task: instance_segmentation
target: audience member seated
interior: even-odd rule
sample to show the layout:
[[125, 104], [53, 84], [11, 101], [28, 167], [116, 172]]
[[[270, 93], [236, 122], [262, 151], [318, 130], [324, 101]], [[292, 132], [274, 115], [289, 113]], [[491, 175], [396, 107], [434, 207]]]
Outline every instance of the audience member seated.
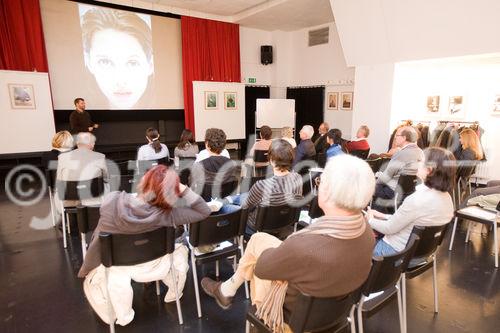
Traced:
[[464, 128], [460, 133], [459, 139], [461, 144], [461, 149], [456, 152], [455, 155], [457, 162], [458, 167], [457, 174], [457, 179], [461, 178], [464, 180], [469, 178], [475, 170], [477, 163], [483, 159], [483, 153], [479, 138], [473, 130], [469, 128]]
[[345, 295], [357, 289], [365, 282], [371, 267], [371, 260], [374, 243], [373, 234], [361, 212], [372, 196], [375, 184], [373, 174], [367, 163], [349, 155], [342, 155], [334, 158], [327, 164], [320, 183], [318, 203], [326, 214], [306, 228], [289, 236], [284, 242], [266, 233], [257, 233], [252, 236], [233, 276], [224, 282], [215, 281], [207, 277], [202, 279], [201, 284], [205, 293], [214, 298], [219, 306], [226, 310], [231, 306], [235, 293], [245, 280], [250, 281], [252, 302], [260, 313], [267, 313], [266, 319], [272, 320], [270, 326], [277, 325], [279, 330], [284, 328], [282, 309], [288, 314], [294, 305], [294, 301], [299, 292], [316, 297], [332, 297]]
[[393, 199], [400, 175], [415, 175], [418, 169], [418, 165], [424, 158], [423, 151], [416, 145], [417, 134], [414, 128], [410, 126], [406, 126], [398, 129], [395, 136], [394, 141], [399, 150], [394, 154], [383, 172], [377, 172], [377, 182], [374, 199], [374, 207], [380, 210], [383, 209], [382, 205], [376, 201], [377, 198], [384, 199]]
[[449, 223], [454, 215], [454, 207], [452, 199], [449, 193], [454, 185], [455, 174], [454, 157], [452, 153], [444, 149], [436, 147], [432, 147], [425, 150], [425, 162], [419, 164], [417, 175], [424, 183], [417, 186], [416, 191], [405, 199], [394, 215], [386, 215], [374, 210], [368, 210], [369, 223], [373, 229], [385, 235], [375, 246], [374, 255], [379, 256], [386, 256], [394, 254], [404, 249], [414, 226], [437, 226]]
[[346, 144], [346, 149], [347, 149], [350, 154], [354, 151], [369, 151], [370, 149], [369, 143], [368, 143], [367, 139], [370, 133], [369, 127], [365, 125], [361, 125], [357, 131], [356, 136], [352, 141], [348, 141]]
[[[250, 155], [252, 156], [254, 155], [254, 151], [268, 151], [270, 147], [272, 142], [271, 137], [272, 139], [272, 131], [270, 127], [265, 125], [260, 128], [260, 140], [255, 142], [252, 148], [251, 147]], [[256, 168], [257, 167], [261, 167], [269, 165], [269, 163], [267, 162], [259, 162], [255, 163]]]
[[169, 158], [169, 152], [167, 146], [159, 141], [160, 137], [158, 130], [153, 128], [148, 128], [146, 131], [146, 138], [149, 144], [144, 145], [139, 148], [137, 156], [137, 160], [158, 160], [162, 159]]
[[[90, 180], [99, 177], [103, 177], [104, 182], [107, 183], [109, 179], [108, 171], [104, 154], [93, 151], [96, 139], [94, 135], [88, 132], [82, 132], [77, 134], [76, 139], [76, 143], [77, 149], [58, 155], [57, 178], [58, 180], [67, 181], [79, 181]], [[93, 199], [84, 199], [81, 203], [85, 205], [100, 204], [102, 198], [97, 198]], [[65, 201], [63, 206], [76, 206], [81, 202]]]
[[[206, 130], [205, 137], [205, 145], [208, 156], [199, 162], [195, 162], [192, 168], [191, 181], [191, 187], [195, 186], [198, 193], [201, 193], [205, 185], [212, 186], [220, 188], [223, 184], [231, 182], [238, 181], [239, 179], [237, 164], [222, 154], [226, 143], [226, 135], [223, 130], [215, 128], [210, 128]], [[206, 201], [210, 201], [216, 198], [211, 198], [204, 195], [203, 196]]]
[[294, 166], [301, 161], [313, 158], [316, 154], [316, 151], [314, 147], [314, 144], [311, 139], [314, 134], [314, 130], [312, 126], [308, 125], [302, 127], [299, 133], [301, 141], [300, 142], [296, 149], [295, 157], [293, 163]]
[[317, 154], [323, 153], [327, 152], [326, 151], [330, 146], [326, 141], [326, 135], [329, 130], [329, 124], [325, 122], [324, 122], [319, 126], [318, 131], [319, 136], [314, 142], [314, 146]]
[[177, 158], [190, 157], [195, 158], [199, 151], [198, 145], [195, 143], [192, 131], [188, 129], [184, 129], [181, 135], [179, 143], [174, 150], [174, 157]]
[[217, 154], [230, 160], [230, 155], [226, 148], [225, 150], [226, 140], [226, 136], [223, 131], [219, 129], [212, 128], [206, 130], [205, 139], [205, 147], [200, 153], [196, 155], [196, 159], [195, 162], [200, 162], [214, 155], [214, 152], [209, 150], [207, 146], [207, 136], [210, 130], [210, 135], [212, 138], [212, 144], [219, 146], [221, 144], [223, 135], [223, 143], [221, 151]]
[[397, 141], [395, 139], [396, 134], [400, 128], [407, 126], [411, 126], [412, 125], [403, 124], [398, 126], [397, 126], [395, 130], [393, 132], [390, 137], [388, 150], [386, 153], [374, 154], [370, 154], [369, 159], [384, 158], [390, 158], [400, 149], [397, 145]]
[[[148, 171], [143, 177], [138, 186], [137, 196], [123, 192], [112, 192], [106, 196], [100, 209], [100, 220], [95, 230], [82, 266], [78, 274], [79, 278], [84, 278], [84, 292], [90, 304], [103, 321], [109, 324], [110, 320], [107, 305], [108, 299], [104, 282], [105, 268], [101, 263], [99, 233], [104, 232], [114, 234], [137, 234], [152, 231], [161, 227], [170, 226], [176, 227], [200, 221], [209, 216], [210, 210], [204, 200], [184, 185], [180, 184], [178, 177], [173, 170], [163, 165], [158, 165]], [[182, 293], [188, 269], [188, 250], [185, 245], [176, 244], [175, 251], [171, 254], [140, 265], [111, 267], [109, 270], [108, 283], [109, 294], [116, 318], [110, 319], [123, 327], [132, 321], [134, 317], [134, 312], [132, 308], [133, 294], [131, 280], [142, 282], [149, 282], [161, 280], [168, 286], [168, 291], [164, 299], [165, 303], [175, 301], [174, 285], [169, 273], [171, 260], [176, 274], [179, 294]]]
[[[55, 134], [52, 140], [52, 150], [48, 152], [42, 153], [42, 164], [45, 169], [55, 170], [57, 166], [58, 156], [62, 153], [68, 152], [73, 149], [74, 145], [74, 140], [72, 135], [67, 131], [60, 131]], [[51, 165], [51, 163], [53, 160], [55, 164]]]
[[288, 127], [283, 127], [283, 129], [281, 131], [281, 139], [285, 140], [291, 144], [292, 146], [292, 148], [296, 148], [297, 145], [295, 140], [293, 137], [293, 130], [292, 128], [287, 126]]
[[341, 144], [342, 136], [342, 132], [338, 129], [333, 129], [329, 130], [326, 136], [327, 136], [327, 142], [329, 146], [330, 147], [326, 150], [326, 154], [327, 160], [328, 160], [332, 158], [337, 155], [344, 154], [344, 150], [343, 152]]
[[291, 145], [285, 140], [279, 139], [273, 141], [269, 150], [269, 155], [270, 163], [273, 168], [273, 177], [258, 181], [252, 186], [249, 192], [238, 196], [227, 197], [227, 201], [231, 204], [222, 206], [221, 213], [228, 213], [240, 208], [249, 209], [247, 227], [247, 233], [252, 234], [255, 232], [256, 209], [258, 205], [265, 206], [278, 206], [287, 204], [292, 205], [302, 198], [302, 179], [300, 175], [291, 170], [294, 155], [294, 151]]

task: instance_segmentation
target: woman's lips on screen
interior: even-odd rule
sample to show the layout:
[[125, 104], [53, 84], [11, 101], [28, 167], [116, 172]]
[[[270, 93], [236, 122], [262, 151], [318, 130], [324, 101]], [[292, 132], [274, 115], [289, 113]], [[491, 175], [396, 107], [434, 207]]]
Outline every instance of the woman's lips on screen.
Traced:
[[121, 98], [127, 98], [131, 96], [132, 94], [132, 92], [130, 91], [116, 91], [113, 93], [116, 97]]

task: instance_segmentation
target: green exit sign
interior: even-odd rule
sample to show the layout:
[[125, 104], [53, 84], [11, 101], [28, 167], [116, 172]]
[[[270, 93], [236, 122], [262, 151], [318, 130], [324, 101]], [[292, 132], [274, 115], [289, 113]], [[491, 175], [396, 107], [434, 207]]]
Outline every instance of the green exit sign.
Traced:
[[256, 83], [256, 78], [248, 78], [248, 83]]

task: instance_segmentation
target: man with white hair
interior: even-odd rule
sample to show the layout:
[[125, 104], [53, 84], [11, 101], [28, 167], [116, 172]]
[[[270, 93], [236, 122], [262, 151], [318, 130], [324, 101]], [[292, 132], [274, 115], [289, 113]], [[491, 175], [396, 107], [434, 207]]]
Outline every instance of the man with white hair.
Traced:
[[[88, 132], [81, 132], [76, 135], [76, 141], [77, 149], [64, 154], [60, 154], [58, 158], [57, 179], [65, 181], [77, 181], [90, 180], [97, 177], [103, 177], [104, 181], [108, 182], [108, 172], [104, 154], [93, 151], [96, 139], [94, 135]], [[89, 204], [100, 203], [97, 200], [81, 202], [84, 204]], [[78, 204], [73, 202], [65, 202], [64, 206], [70, 206]]]
[[[375, 193], [375, 198], [388, 199], [393, 199], [400, 175], [416, 175], [419, 163], [424, 160], [424, 155], [422, 150], [416, 144], [418, 137], [416, 130], [410, 126], [405, 126], [398, 129], [394, 138], [395, 145], [399, 148], [393, 156], [383, 172], [376, 172], [377, 182]], [[383, 209], [374, 199], [377, 209]]]
[[294, 166], [301, 161], [312, 158], [316, 155], [316, 152], [314, 144], [311, 139], [314, 134], [314, 130], [312, 126], [308, 125], [304, 125], [299, 133], [301, 141], [297, 147], [296, 146], [295, 156], [293, 164]]
[[344, 154], [333, 158], [328, 162], [322, 175], [318, 193], [318, 204], [326, 214], [303, 230], [294, 233], [283, 241], [264, 232], [257, 233], [252, 236], [233, 276], [224, 282], [216, 281], [207, 277], [202, 279], [201, 284], [205, 293], [214, 298], [219, 306], [225, 309], [231, 307], [235, 293], [245, 280], [250, 281], [252, 302], [268, 321], [270, 327], [284, 328], [282, 309], [289, 310], [293, 309], [297, 296], [302, 293], [316, 297], [332, 297], [345, 295], [359, 288], [364, 282], [369, 274], [374, 240], [373, 232], [362, 213], [362, 209], [369, 203], [375, 187], [374, 175], [367, 163], [357, 158]]

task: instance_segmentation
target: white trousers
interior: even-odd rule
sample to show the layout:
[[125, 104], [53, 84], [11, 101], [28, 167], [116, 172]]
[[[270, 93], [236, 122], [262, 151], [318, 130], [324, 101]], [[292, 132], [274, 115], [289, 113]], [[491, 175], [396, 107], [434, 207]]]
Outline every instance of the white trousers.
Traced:
[[[188, 251], [187, 247], [181, 244], [176, 244], [176, 248], [172, 255], [167, 255], [152, 261], [134, 266], [115, 266], [109, 268], [108, 279], [108, 288], [112, 306], [117, 324], [124, 326], [131, 322], [134, 317], [134, 310], [132, 309], [133, 291], [131, 284], [131, 280], [144, 283], [161, 280], [168, 286], [169, 290], [165, 298], [165, 302], [173, 296], [175, 301], [175, 291], [170, 272], [171, 260], [173, 256], [173, 268], [177, 278], [177, 286], [180, 297], [184, 286], [188, 269]], [[89, 273], [84, 281], [84, 292], [89, 302], [94, 310], [105, 323], [110, 323], [108, 311], [106, 286], [105, 283], [105, 267], [101, 265]]]

